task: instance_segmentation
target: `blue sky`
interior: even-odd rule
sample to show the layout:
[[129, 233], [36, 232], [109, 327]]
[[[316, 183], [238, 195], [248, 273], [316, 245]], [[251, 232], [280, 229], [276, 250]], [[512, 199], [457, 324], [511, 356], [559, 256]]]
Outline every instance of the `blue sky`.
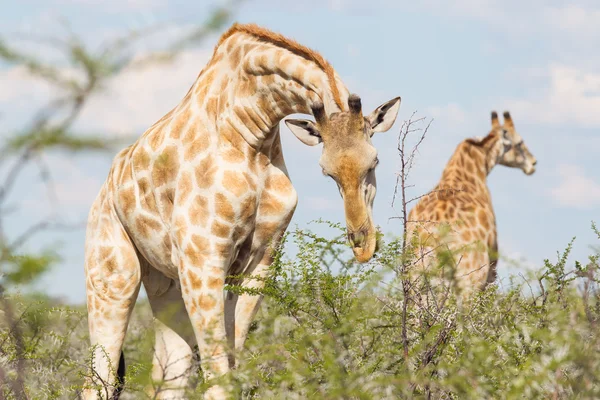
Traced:
[[[236, 21], [257, 23], [291, 37], [321, 52], [333, 65], [351, 91], [360, 94], [366, 111], [398, 95], [403, 98], [398, 120], [392, 129], [373, 138], [381, 161], [377, 171], [378, 187], [374, 217], [385, 233], [401, 233], [400, 222], [388, 219], [398, 213], [390, 206], [399, 159], [395, 149], [399, 125], [415, 111], [421, 116], [434, 119], [413, 173], [411, 194], [416, 196], [432, 188], [457, 144], [466, 137], [485, 135], [490, 127], [490, 110], [510, 110], [518, 130], [538, 160], [538, 171], [532, 177], [504, 167], [497, 167], [488, 178], [498, 222], [500, 251], [509, 257], [523, 260], [523, 265], [540, 265], [544, 258], [552, 258], [576, 235], [574, 255], [582, 260], [597, 241], [590, 231], [590, 220], [599, 219], [600, 203], [600, 131], [600, 6], [591, 1], [530, 1], [456, 0], [399, 1], [307, 0], [300, 2], [269, 0], [247, 0], [234, 17]], [[154, 0], [42, 0], [15, 2], [0, 14], [0, 34], [9, 35], [14, 33], [61, 34], [57, 18], [68, 18], [73, 29], [93, 46], [131, 27], [142, 27], [159, 21], [180, 28], [204, 21], [209, 8], [201, 2]], [[184, 52], [174, 63], [140, 70], [125, 70], [106, 86], [106, 91], [92, 99], [82, 115], [77, 127], [111, 135], [132, 132], [139, 135], [179, 101], [207, 61], [217, 37]], [[113, 155], [71, 155], [56, 152], [45, 157], [53, 169], [58, 199], [58, 210], [49, 204], [33, 169], [27, 170], [13, 195], [12, 204], [21, 207], [9, 220], [8, 232], [16, 235], [29, 223], [54, 211], [70, 222], [84, 219], [108, 171]], [[292, 223], [302, 227], [320, 217], [343, 222], [342, 203], [334, 183], [322, 176], [318, 163], [321, 147], [305, 147], [282, 125], [282, 136], [287, 165], [301, 199]], [[31, 247], [53, 246], [66, 258], [39, 284], [42, 289], [71, 301], [83, 301], [85, 290], [83, 270], [84, 229], [73, 232], [40, 235]], [[0, 66], [0, 123], [6, 128], [18, 127], [38, 104], [49, 97], [49, 89], [25, 76], [20, 69]], [[501, 278], [520, 271], [503, 263], [498, 267]]]

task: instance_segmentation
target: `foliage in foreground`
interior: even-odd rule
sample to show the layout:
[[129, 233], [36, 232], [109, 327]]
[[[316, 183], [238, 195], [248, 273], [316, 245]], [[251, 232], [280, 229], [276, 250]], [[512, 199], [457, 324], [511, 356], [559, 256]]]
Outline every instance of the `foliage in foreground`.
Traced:
[[[408, 278], [397, 270], [402, 241], [393, 240], [383, 246], [376, 260], [366, 265], [355, 264], [347, 254], [346, 245], [340, 239], [329, 241], [298, 229], [286, 237], [299, 248], [293, 260], [280, 253], [273, 266], [275, 277], [267, 282], [264, 292], [266, 298], [255, 322], [239, 366], [229, 383], [234, 397], [281, 399], [327, 398], [370, 399], [403, 398], [503, 398], [600, 398], [600, 336], [597, 332], [600, 315], [600, 299], [595, 281], [599, 255], [593, 255], [583, 264], [569, 261], [570, 244], [554, 263], [547, 260], [541, 270], [501, 290], [494, 286], [477, 295], [473, 302], [459, 307], [452, 295], [442, 300], [403, 290]], [[30, 399], [76, 399], [77, 386], [81, 386], [88, 352], [87, 325], [84, 310], [55, 304], [47, 299], [17, 298], [9, 298], [14, 319], [2, 314], [0, 337], [0, 398], [15, 398], [20, 384]], [[146, 398], [142, 390], [148, 383], [153, 341], [150, 313], [145, 301], [136, 306], [125, 347], [128, 367], [124, 398]], [[191, 390], [188, 398], [201, 398], [202, 384]]]

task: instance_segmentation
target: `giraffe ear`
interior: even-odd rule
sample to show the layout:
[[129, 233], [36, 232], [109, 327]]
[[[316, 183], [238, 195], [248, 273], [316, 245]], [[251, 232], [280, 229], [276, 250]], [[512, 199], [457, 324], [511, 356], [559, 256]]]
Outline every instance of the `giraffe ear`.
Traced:
[[369, 122], [371, 127], [372, 133], [379, 132], [384, 132], [390, 129], [394, 123], [398, 113], [401, 101], [401, 97], [397, 97], [383, 104], [378, 107], [367, 117], [367, 121]]
[[314, 122], [307, 120], [293, 119], [289, 119], [285, 121], [285, 122], [288, 127], [297, 138], [305, 144], [311, 146], [317, 145], [322, 142], [321, 136]]
[[491, 120], [492, 128], [498, 128], [500, 125], [498, 118], [498, 115], [496, 111], [492, 111], [491, 114]]

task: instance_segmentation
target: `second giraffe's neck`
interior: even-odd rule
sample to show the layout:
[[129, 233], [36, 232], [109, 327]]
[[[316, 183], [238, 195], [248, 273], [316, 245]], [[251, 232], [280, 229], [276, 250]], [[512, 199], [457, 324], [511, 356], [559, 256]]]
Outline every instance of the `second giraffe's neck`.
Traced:
[[452, 187], [456, 189], [460, 189], [466, 186], [473, 190], [477, 191], [488, 192], [486, 180], [493, 167], [496, 165], [496, 139], [491, 137], [482, 145], [475, 144], [467, 140], [460, 143], [445, 168], [440, 181], [440, 185], [446, 187]]
[[296, 113], [310, 114], [312, 105], [318, 101], [323, 102], [327, 115], [340, 110], [347, 103], [348, 91], [334, 72], [327, 73], [318, 63], [295, 50], [266, 41], [244, 32], [238, 32], [228, 37], [220, 43], [207, 67], [202, 71], [190, 92], [192, 102], [204, 105], [207, 114], [205, 120], [220, 134], [241, 136], [250, 147], [259, 150], [278, 129], [274, 129], [285, 116]]

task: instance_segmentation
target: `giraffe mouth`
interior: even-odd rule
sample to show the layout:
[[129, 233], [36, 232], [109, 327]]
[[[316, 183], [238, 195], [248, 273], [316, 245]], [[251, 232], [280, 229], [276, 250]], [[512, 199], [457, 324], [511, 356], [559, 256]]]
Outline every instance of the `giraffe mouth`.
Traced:
[[357, 261], [362, 263], [370, 260], [379, 246], [376, 236], [377, 236], [375, 230], [371, 228], [365, 228], [367, 229], [362, 229], [357, 232], [352, 232], [348, 233], [348, 238], [351, 244], [352, 250]]

